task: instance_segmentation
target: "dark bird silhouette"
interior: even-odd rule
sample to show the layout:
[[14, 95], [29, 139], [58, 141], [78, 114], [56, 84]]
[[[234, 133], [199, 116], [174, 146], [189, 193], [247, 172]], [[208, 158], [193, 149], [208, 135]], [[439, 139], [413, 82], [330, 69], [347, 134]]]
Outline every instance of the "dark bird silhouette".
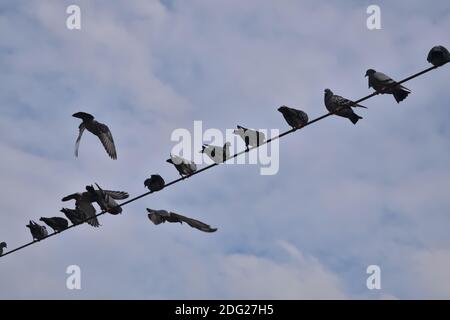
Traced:
[[222, 163], [226, 161], [230, 156], [230, 152], [229, 148], [231, 144], [228, 142], [226, 142], [223, 147], [204, 144], [200, 153], [204, 153], [212, 160], [216, 163]]
[[237, 129], [234, 130], [233, 133], [239, 136], [244, 140], [246, 147], [246, 151], [249, 151], [249, 146], [254, 147], [256, 147], [260, 145], [265, 142], [265, 136], [263, 132], [258, 131], [246, 128], [242, 126], [238, 125], [237, 124]]
[[438, 45], [432, 48], [429, 53], [427, 57], [427, 61], [435, 66], [441, 66], [449, 62], [450, 62], [450, 54], [448, 50], [443, 46]]
[[93, 116], [87, 113], [83, 112], [78, 112], [72, 115], [77, 118], [82, 119], [82, 122], [79, 126], [79, 135], [76, 141], [75, 148], [75, 156], [78, 157], [78, 151], [81, 138], [84, 131], [86, 129], [90, 132], [98, 137], [103, 145], [108, 154], [111, 158], [115, 160], [117, 159], [117, 155], [113, 137], [107, 125], [101, 123], [95, 120]]
[[39, 241], [48, 236], [48, 232], [45, 226], [42, 226], [31, 220], [30, 220], [28, 225], [25, 225], [29, 228], [33, 238], [33, 240], [37, 240]]
[[213, 232], [217, 231], [217, 228], [212, 228], [208, 225], [200, 221], [190, 218], [171, 212], [164, 210], [155, 210], [147, 208], [148, 214], [149, 219], [156, 225], [167, 222], [174, 223], [180, 223], [185, 222], [190, 226], [204, 232]]
[[89, 224], [94, 227], [99, 227], [100, 225], [98, 220], [96, 216], [96, 210], [92, 203], [96, 201], [91, 193], [87, 192], [81, 193], [75, 193], [67, 196], [62, 199], [62, 201], [66, 201], [75, 200], [75, 210], [82, 214], [84, 218], [82, 220], [90, 218], [90, 219], [86, 221]]
[[60, 232], [68, 228], [68, 222], [65, 218], [59, 217], [50, 217], [52, 218], [41, 217], [39, 220], [43, 222], [53, 229], [56, 232]]
[[77, 225], [83, 223], [84, 221], [87, 217], [85, 217], [83, 212], [82, 211], [78, 209], [73, 209], [63, 208], [59, 211], [63, 213], [64, 213], [66, 217], [70, 220], [72, 224]]
[[7, 246], [6, 242], [1, 242], [0, 245], [0, 256], [3, 255], [3, 249], [6, 248], [7, 248]]
[[197, 167], [195, 163], [187, 160], [175, 155], [170, 155], [170, 159], [166, 160], [166, 162], [173, 164], [183, 179], [184, 178], [192, 174], [197, 170]]
[[392, 94], [397, 102], [403, 101], [411, 92], [409, 89], [399, 84], [395, 85], [397, 83], [391, 78], [382, 72], [378, 72], [373, 69], [367, 69], [365, 76], [368, 77], [368, 84], [369, 88], [373, 88], [374, 90], [383, 94]]
[[127, 192], [119, 191], [103, 190], [96, 182], [95, 184], [99, 190], [97, 190], [92, 186], [86, 186], [86, 190], [91, 196], [94, 201], [99, 205], [102, 210], [114, 215], [122, 213], [122, 209], [115, 200], [122, 200], [126, 199], [130, 196]]
[[144, 186], [148, 188], [151, 192], [154, 192], [159, 191], [163, 189], [165, 185], [165, 182], [163, 178], [159, 175], [150, 175], [152, 176], [144, 181]]
[[334, 95], [330, 89], [325, 89], [324, 94], [324, 99], [325, 105], [328, 111], [342, 117], [347, 118], [355, 125], [362, 117], [353, 112], [352, 107], [356, 107], [367, 108], [358, 104], [354, 104], [354, 102], [343, 97], [338, 95]]
[[284, 118], [289, 125], [294, 129], [299, 129], [306, 125], [308, 122], [308, 115], [304, 112], [303, 111], [292, 108], [286, 106], [282, 106], [278, 108], [278, 111], [281, 112]]

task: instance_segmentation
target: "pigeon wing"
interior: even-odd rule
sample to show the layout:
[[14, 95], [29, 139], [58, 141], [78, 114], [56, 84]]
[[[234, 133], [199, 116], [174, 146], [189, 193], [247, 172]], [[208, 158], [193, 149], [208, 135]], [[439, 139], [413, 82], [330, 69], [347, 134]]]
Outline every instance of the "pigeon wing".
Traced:
[[80, 196], [79, 193], [75, 193], [70, 195], [69, 195], [63, 198], [62, 199], [63, 203], [64, 202], [72, 200], [77, 200], [79, 197]]
[[127, 192], [119, 191], [103, 190], [104, 193], [108, 195], [112, 198], [116, 200], [123, 200], [128, 198], [129, 196], [129, 194]]
[[354, 102], [343, 97], [338, 95], [335, 95], [334, 97], [334, 101], [337, 106], [337, 107], [341, 108], [345, 106], [352, 107], [358, 107], [367, 109], [368, 108], [364, 106], [359, 104], [355, 104]]
[[83, 133], [85, 129], [85, 127], [84, 123], [81, 123], [79, 127], [79, 134], [76, 141], [75, 146], [75, 156], [78, 157], [78, 152], [79, 146], [81, 139]]
[[190, 226], [199, 230], [206, 232], [214, 232], [218, 229], [214, 228], [212, 228], [208, 225], [200, 221], [181, 215], [171, 212], [171, 216], [182, 222], [184, 222], [188, 224]]
[[117, 159], [117, 155], [113, 137], [108, 127], [109, 126], [103, 125], [105, 124], [98, 123], [98, 128], [99, 132], [98, 136], [105, 149], [110, 157], [115, 160]]
[[96, 212], [95, 208], [90, 202], [84, 201], [78, 201], [76, 204], [76, 209], [81, 210], [79, 211], [83, 213], [85, 219], [92, 218], [86, 221], [86, 222], [92, 226], [95, 227], [99, 227], [100, 225], [96, 216]]

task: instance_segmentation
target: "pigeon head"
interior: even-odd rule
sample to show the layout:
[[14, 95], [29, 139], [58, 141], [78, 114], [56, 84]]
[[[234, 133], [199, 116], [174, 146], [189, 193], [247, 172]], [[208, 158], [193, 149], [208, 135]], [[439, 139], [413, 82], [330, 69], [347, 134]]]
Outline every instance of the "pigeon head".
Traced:
[[284, 105], [280, 107], [277, 109], [277, 110], [282, 113], [288, 110], [288, 107]]
[[333, 96], [333, 92], [328, 88], [324, 90], [325, 96], [325, 97], [329, 97]]
[[145, 187], [149, 187], [151, 183], [151, 178], [149, 178], [144, 181], [144, 185]]
[[0, 244], [0, 248], [7, 248], [7, 244], [5, 242], [1, 242]]
[[76, 113], [75, 113], [71, 116], [84, 120], [82, 121], [87, 121], [95, 119], [93, 118], [95, 117], [90, 114], [83, 112], [78, 112]]
[[376, 71], [373, 69], [368, 69], [366, 72], [365, 77], [367, 77], [373, 75]]
[[91, 193], [91, 192], [95, 192], [95, 188], [91, 185], [87, 185], [86, 188], [87, 191]]

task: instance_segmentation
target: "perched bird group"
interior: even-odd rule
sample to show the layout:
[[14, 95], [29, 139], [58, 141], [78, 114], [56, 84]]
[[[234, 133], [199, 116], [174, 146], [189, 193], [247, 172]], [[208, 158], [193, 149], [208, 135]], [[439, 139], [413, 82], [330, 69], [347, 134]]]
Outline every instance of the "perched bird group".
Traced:
[[[68, 218], [56, 217], [43, 217], [39, 219], [57, 233], [61, 232], [69, 228], [69, 219], [73, 226], [86, 223], [94, 227], [100, 227], [94, 202], [101, 208], [102, 214], [107, 212], [113, 215], [122, 214], [122, 206], [115, 201], [129, 198], [128, 192], [105, 190], [95, 183], [96, 188], [92, 185], [87, 185], [84, 192], [73, 193], [63, 198], [63, 202], [75, 200], [75, 209], [63, 208], [59, 210]], [[82, 120], [79, 126], [79, 133], [75, 143], [75, 154], [77, 158], [81, 137], [86, 130], [97, 136], [110, 158], [117, 160], [116, 148], [112, 134], [108, 126], [95, 120], [94, 116], [85, 112], [78, 112], [71, 115]], [[412, 91], [383, 73], [369, 68], [365, 75], [368, 79], [368, 87], [374, 89], [376, 94], [391, 94], [398, 104], [407, 98]], [[329, 113], [326, 117], [331, 114], [348, 119], [354, 124], [363, 118], [354, 112], [353, 108], [368, 108], [351, 100], [335, 94], [329, 89], [324, 89], [324, 104]], [[158, 225], [166, 222], [171, 223], [185, 223], [192, 227], [204, 232], [215, 232], [218, 228], [212, 228], [203, 222], [176, 213], [163, 210], [147, 209], [148, 217], [153, 224]], [[300, 129], [309, 124], [309, 116], [303, 111], [282, 105], [278, 110], [282, 115], [287, 123], [294, 131]], [[246, 152], [265, 143], [266, 139], [264, 133], [238, 125], [233, 133], [239, 136], [245, 142]], [[223, 163], [231, 158], [230, 149], [231, 143], [227, 142], [222, 146], [204, 144], [200, 153], [205, 154], [217, 164]], [[193, 162], [176, 155], [171, 154], [167, 162], [173, 165], [183, 179], [192, 175], [197, 172], [197, 165]], [[427, 59], [435, 68], [450, 62], [450, 53], [444, 46], [435, 46], [429, 52]], [[144, 185], [151, 192], [158, 192], [167, 186], [164, 180], [159, 174], [153, 174], [144, 181]], [[31, 219], [27, 225], [34, 241], [39, 241], [49, 236], [46, 226], [40, 225]], [[6, 242], [0, 242], [0, 256], [4, 254], [4, 250], [7, 246]], [[135, 201], [138, 197], [128, 202]]]

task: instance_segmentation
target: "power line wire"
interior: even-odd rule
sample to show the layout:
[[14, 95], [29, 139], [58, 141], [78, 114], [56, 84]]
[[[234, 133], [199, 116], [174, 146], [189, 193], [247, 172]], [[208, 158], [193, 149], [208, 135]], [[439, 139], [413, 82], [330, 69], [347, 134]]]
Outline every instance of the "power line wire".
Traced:
[[[235, 158], [254, 149], [256, 149], [275, 140], [280, 139], [285, 136], [326, 118], [336, 113], [343, 108], [347, 108], [350, 106], [344, 106], [337, 108], [334, 112], [330, 112], [312, 120], [305, 124], [302, 128], [296, 129], [291, 129], [269, 139], [258, 145], [234, 154], [227, 159], [227, 161]], [[61, 233], [62, 232], [71, 229], [88, 221], [95, 217], [90, 217], [77, 224], [73, 224], [62, 231], [52, 233], [40, 240], [35, 240], [18, 247], [12, 250], [5, 252], [1, 257], [11, 254], [46, 239]], [[164, 185], [164, 189], [179, 182], [183, 181], [193, 176], [219, 165], [219, 163], [214, 163], [202, 168], [187, 176], [176, 179]], [[398, 82], [395, 82], [385, 88], [384, 91], [393, 87], [411, 80], [435, 69], [440, 66], [433, 66], [414, 74]], [[122, 207], [128, 204], [154, 193], [153, 191], [149, 191], [119, 204], [118, 207]], [[354, 105], [369, 99], [384, 92], [378, 91], [374, 91], [374, 92], [358, 100], [354, 101], [351, 105]], [[104, 210], [94, 216], [96, 217], [100, 216], [108, 212]]]

